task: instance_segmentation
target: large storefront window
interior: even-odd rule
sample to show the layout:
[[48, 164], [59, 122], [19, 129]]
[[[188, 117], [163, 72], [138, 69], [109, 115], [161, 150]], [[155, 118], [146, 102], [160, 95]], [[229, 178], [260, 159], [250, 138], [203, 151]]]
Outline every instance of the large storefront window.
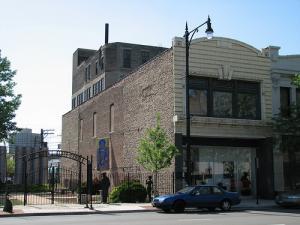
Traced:
[[211, 184], [222, 184], [224, 188], [230, 191], [237, 191], [244, 195], [254, 195], [256, 191], [255, 186], [256, 188], [255, 181], [256, 183], [255, 174], [255, 166], [254, 162], [255, 156], [255, 148], [237, 147], [203, 146], [192, 146], [193, 165], [194, 165], [193, 177], [196, 184], [204, 183]]
[[257, 82], [252, 82], [233, 80], [228, 81], [211, 78], [193, 77], [190, 80], [189, 94], [190, 104], [190, 113], [193, 115], [226, 118], [257, 119], [255, 120], [261, 119], [260, 94], [260, 84]]
[[215, 91], [213, 94], [213, 115], [217, 117], [232, 117], [232, 93], [228, 92]]
[[207, 115], [207, 91], [205, 90], [190, 89], [189, 91], [190, 109], [190, 113], [194, 115], [200, 115], [204, 116]]
[[238, 96], [237, 100], [238, 108], [238, 117], [241, 118], [250, 118], [248, 119], [254, 118], [256, 117], [257, 111], [256, 103], [257, 101], [256, 96], [255, 94], [243, 93], [239, 93]]

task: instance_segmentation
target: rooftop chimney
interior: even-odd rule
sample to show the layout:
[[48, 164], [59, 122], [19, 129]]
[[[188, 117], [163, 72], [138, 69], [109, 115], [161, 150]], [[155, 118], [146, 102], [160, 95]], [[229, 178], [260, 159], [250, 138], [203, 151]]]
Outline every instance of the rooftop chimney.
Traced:
[[105, 44], [108, 44], [109, 30], [109, 25], [107, 22], [105, 25]]

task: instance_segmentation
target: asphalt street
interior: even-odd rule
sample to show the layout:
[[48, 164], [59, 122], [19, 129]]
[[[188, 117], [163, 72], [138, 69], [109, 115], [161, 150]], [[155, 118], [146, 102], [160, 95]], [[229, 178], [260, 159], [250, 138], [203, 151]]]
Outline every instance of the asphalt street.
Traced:
[[219, 212], [214, 213], [200, 212], [187, 212], [180, 214], [171, 213], [169, 214], [159, 212], [131, 213], [109, 213], [86, 215], [79, 215], [47, 216], [18, 217], [0, 218], [0, 224], [3, 225], [51, 225], [55, 224], [60, 225], [136, 225], [190, 225], [194, 224], [201, 225], [300, 225], [300, 211], [298, 210], [288, 212], [255, 211], [227, 212], [228, 213]]

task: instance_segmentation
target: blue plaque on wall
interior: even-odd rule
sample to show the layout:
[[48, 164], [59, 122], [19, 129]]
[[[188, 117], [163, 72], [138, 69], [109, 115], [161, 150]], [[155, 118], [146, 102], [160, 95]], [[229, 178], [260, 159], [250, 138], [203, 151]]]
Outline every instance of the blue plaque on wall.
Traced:
[[109, 168], [109, 139], [100, 139], [98, 143], [97, 156], [97, 170], [108, 170]]

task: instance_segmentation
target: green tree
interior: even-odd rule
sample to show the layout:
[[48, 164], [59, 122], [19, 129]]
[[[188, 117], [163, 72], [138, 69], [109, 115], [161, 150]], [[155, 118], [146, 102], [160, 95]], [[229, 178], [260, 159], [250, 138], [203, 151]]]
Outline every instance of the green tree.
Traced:
[[292, 79], [292, 84], [293, 84], [298, 87], [300, 87], [300, 73], [297, 73], [297, 75], [296, 73]]
[[13, 90], [16, 84], [13, 80], [14, 75], [15, 76], [16, 72], [15, 70], [11, 70], [10, 65], [10, 61], [6, 57], [2, 58], [1, 55], [1, 49], [0, 51], [0, 142], [7, 140], [10, 134], [18, 130], [16, 126], [16, 122], [11, 121], [15, 118], [15, 112], [18, 108], [21, 102], [21, 94], [15, 95]]
[[148, 128], [146, 132], [145, 137], [141, 139], [139, 144], [138, 151], [137, 162], [141, 165], [147, 170], [155, 174], [154, 185], [154, 193], [157, 194], [157, 175], [159, 171], [170, 166], [172, 164], [172, 160], [178, 153], [178, 149], [170, 141], [167, 135], [165, 130], [160, 126], [160, 117], [161, 116], [157, 115], [156, 127], [152, 128]]
[[[288, 185], [291, 189], [295, 188], [297, 181], [299, 175], [295, 168], [297, 168], [297, 158], [296, 154], [299, 152], [300, 140], [300, 106], [293, 104], [286, 108], [281, 108], [280, 113], [273, 117], [273, 124], [274, 137], [275, 143], [279, 148], [288, 158], [289, 162], [286, 166], [288, 176], [285, 176], [286, 181], [286, 185]], [[291, 84], [292, 84], [300, 88], [300, 73], [296, 73], [292, 79]]]
[[15, 173], [15, 163], [14, 156], [9, 154], [7, 156], [7, 176], [9, 177], [13, 177]]
[[296, 153], [299, 152], [300, 140], [300, 107], [296, 105], [292, 105], [286, 109], [282, 109], [280, 113], [273, 118], [273, 128], [275, 140], [275, 144], [277, 144], [282, 152], [288, 157], [289, 161], [286, 168], [284, 168], [288, 170], [286, 174], [290, 174], [286, 178], [286, 183], [291, 189], [295, 188], [296, 183], [298, 178], [297, 177], [298, 171], [295, 170], [297, 163], [296, 159], [297, 159]]

